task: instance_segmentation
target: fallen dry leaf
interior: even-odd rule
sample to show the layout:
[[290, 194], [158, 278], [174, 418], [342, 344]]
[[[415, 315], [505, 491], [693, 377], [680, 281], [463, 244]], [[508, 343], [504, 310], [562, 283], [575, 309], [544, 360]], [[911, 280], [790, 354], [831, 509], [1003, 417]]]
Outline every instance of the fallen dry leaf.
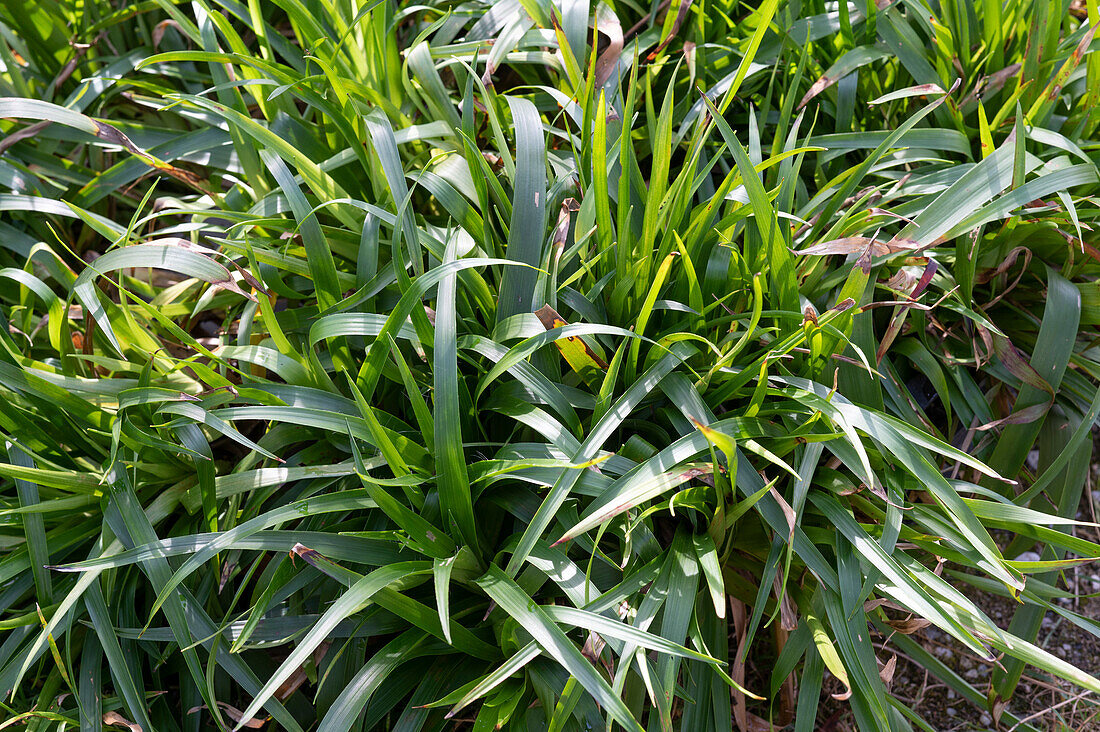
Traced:
[[866, 601], [864, 604], [864, 612], [868, 614], [879, 607], [886, 607], [895, 610], [904, 612], [906, 609], [890, 600], [883, 598], [878, 598]]
[[931, 625], [931, 622], [923, 618], [910, 618], [903, 620], [895, 620], [887, 619], [883, 621], [897, 632], [907, 636]]
[[[218, 701], [217, 704], [220, 710], [232, 721], [244, 727], [252, 729], [259, 729], [264, 726], [266, 719], [255, 717], [243, 721], [243, 712], [235, 707], [224, 702]], [[189, 715], [208, 708], [204, 705], [200, 705], [189, 710]], [[140, 727], [136, 729], [140, 731]]]
[[893, 655], [879, 671], [880, 677], [886, 686], [890, 686], [891, 685], [896, 668], [897, 656]]
[[143, 732], [143, 728], [139, 725], [128, 720], [116, 712], [111, 711], [106, 713], [102, 717], [102, 723], [107, 726], [112, 726], [125, 727], [131, 730], [131, 732]]

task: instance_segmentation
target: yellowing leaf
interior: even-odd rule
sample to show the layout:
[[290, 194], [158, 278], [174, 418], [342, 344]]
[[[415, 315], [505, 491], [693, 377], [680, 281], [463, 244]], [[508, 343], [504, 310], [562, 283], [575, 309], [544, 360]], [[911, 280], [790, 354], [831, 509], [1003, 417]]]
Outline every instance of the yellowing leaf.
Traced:
[[[579, 336], [566, 336], [555, 341], [555, 344], [570, 367], [575, 372], [587, 383], [598, 387], [602, 380], [602, 373], [608, 369], [608, 363], [602, 358]], [[550, 330], [564, 326], [569, 324], [549, 305], [545, 305], [534, 313], [546, 329]]]

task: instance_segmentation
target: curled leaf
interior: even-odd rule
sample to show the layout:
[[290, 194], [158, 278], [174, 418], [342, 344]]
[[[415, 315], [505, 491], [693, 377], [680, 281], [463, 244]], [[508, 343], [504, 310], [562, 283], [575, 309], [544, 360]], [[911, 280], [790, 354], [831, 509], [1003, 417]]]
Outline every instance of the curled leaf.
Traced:
[[158, 23], [154, 28], [152, 34], [152, 44], [154, 49], [158, 48], [162, 40], [165, 33], [169, 27], [175, 28], [183, 36], [184, 32], [177, 21], [171, 19], [167, 19]]
[[880, 677], [884, 684], [888, 686], [892, 683], [896, 667], [897, 656], [893, 655], [884, 665], [879, 671]]
[[581, 205], [572, 197], [563, 200], [552, 239], [552, 246], [556, 257], [560, 256], [568, 235], [570, 221], [572, 212], [579, 211]]
[[110, 711], [102, 715], [102, 723], [107, 726], [123, 727], [127, 728], [132, 732], [144, 732], [140, 725], [130, 721], [123, 717], [115, 711]]
[[906, 619], [898, 620], [886, 619], [884, 622], [897, 632], [906, 635], [910, 635], [931, 625], [931, 622], [923, 618], [914, 617]]
[[[225, 702], [219, 701], [216, 703], [219, 708], [230, 720], [234, 722], [240, 727], [245, 727], [251, 729], [259, 729], [264, 726], [266, 719], [257, 717], [253, 717], [245, 719], [243, 713], [235, 707]], [[200, 705], [192, 708], [187, 713], [192, 714], [208, 708], [204, 705]], [[140, 726], [136, 729], [140, 730]]]
[[624, 34], [620, 21], [612, 9], [606, 3], [601, 3], [597, 6], [596, 19], [596, 29], [608, 38], [609, 42], [607, 46], [597, 59], [595, 67], [595, 84], [597, 88], [601, 87], [608, 81], [619, 62], [624, 46]]

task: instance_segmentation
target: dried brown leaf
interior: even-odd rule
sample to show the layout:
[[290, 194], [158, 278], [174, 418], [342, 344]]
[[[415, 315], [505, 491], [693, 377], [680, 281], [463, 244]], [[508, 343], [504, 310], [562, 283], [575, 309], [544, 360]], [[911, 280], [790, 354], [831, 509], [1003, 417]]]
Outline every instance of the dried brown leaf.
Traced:
[[880, 607], [884, 607], [898, 611], [906, 612], [906, 609], [894, 602], [885, 598], [878, 598], [866, 601], [864, 604], [864, 612], [869, 613]]
[[923, 618], [915, 617], [899, 620], [886, 619], [884, 622], [897, 632], [906, 635], [910, 635], [931, 625], [931, 622]]
[[775, 732], [776, 728], [768, 721], [750, 712], [746, 712], [746, 724], [740, 728], [744, 732]]
[[908, 273], [905, 269], [899, 269], [883, 284], [889, 289], [907, 296], [911, 293], [916, 283], [917, 278]]
[[1005, 425], [1014, 424], [1026, 424], [1034, 422], [1042, 418], [1047, 412], [1052, 405], [1052, 401], [1048, 401], [1043, 403], [1024, 408], [1013, 413], [1006, 417], [989, 422], [975, 427], [974, 430], [979, 432], [986, 431]]
[[595, 24], [598, 32], [602, 33], [608, 38], [609, 42], [602, 54], [597, 58], [595, 68], [595, 86], [598, 90], [608, 81], [619, 62], [624, 46], [624, 33], [620, 22], [615, 12], [608, 6], [602, 3], [597, 8]]
[[881, 241], [876, 243], [874, 239], [860, 236], [851, 236], [828, 241], [799, 250], [794, 251], [795, 254], [807, 256], [823, 256], [840, 254], [845, 255], [865, 251], [870, 248], [877, 254], [884, 254], [889, 253], [886, 249], [879, 250], [882, 245]]
[[[738, 684], [743, 687], [746, 669], [745, 654], [747, 650], [745, 646], [747, 626], [747, 617], [745, 604], [732, 596], [729, 596], [730, 615], [736, 642], [737, 650], [730, 669], [731, 677]], [[746, 695], [734, 686], [731, 690], [733, 702], [733, 715], [739, 729], [745, 730], [749, 728]]]
[[143, 728], [140, 725], [130, 721], [123, 717], [115, 711], [110, 711], [102, 715], [102, 723], [107, 726], [126, 727], [132, 732], [143, 732]]
[[1005, 337], [992, 333], [992, 340], [993, 350], [1006, 368], [1015, 376], [1025, 383], [1043, 391], [1050, 395], [1053, 401], [1054, 391], [1050, 385], [1031, 365], [1021, 352]]
[[814, 82], [814, 83], [800, 101], [796, 109], [802, 109], [810, 101], [815, 97], [838, 81], [837, 78], [824, 75]]
[[797, 629], [798, 625], [797, 615], [794, 604], [789, 595], [781, 584], [779, 575], [777, 574], [775, 580], [775, 591], [779, 599], [780, 611], [780, 629], [787, 632], [792, 632]]
[[181, 35], [184, 35], [183, 31], [179, 24], [174, 20], [168, 19], [160, 22], [155, 26], [152, 35], [152, 42], [154, 49], [157, 49], [166, 31], [170, 27], [175, 28]]
[[888, 687], [892, 684], [893, 678], [896, 668], [897, 656], [893, 655], [879, 671], [880, 677], [885, 685]]
[[580, 206], [576, 199], [571, 197], [564, 200], [562, 203], [557, 222], [552, 239], [552, 246], [555, 253], [555, 257], [560, 257], [562, 249], [563, 249], [568, 236], [571, 214], [579, 210]]
[[[217, 705], [222, 712], [232, 721], [236, 723], [240, 726], [252, 729], [261, 729], [264, 725], [267, 719], [256, 717], [245, 719], [242, 711], [231, 705], [225, 702], [217, 701]], [[192, 714], [202, 710], [207, 709], [206, 705], [200, 705], [190, 709], [188, 713]]]
[[797, 523], [796, 515], [792, 507], [786, 501], [780, 493], [772, 487], [769, 492], [773, 498], [777, 501], [783, 512], [788, 525], [789, 531], [787, 538], [788, 542], [792, 540]]
[[42, 120], [17, 131], [3, 138], [0, 142], [0, 154], [22, 140], [32, 138], [40, 132], [51, 125], [53, 121], [47, 120]]

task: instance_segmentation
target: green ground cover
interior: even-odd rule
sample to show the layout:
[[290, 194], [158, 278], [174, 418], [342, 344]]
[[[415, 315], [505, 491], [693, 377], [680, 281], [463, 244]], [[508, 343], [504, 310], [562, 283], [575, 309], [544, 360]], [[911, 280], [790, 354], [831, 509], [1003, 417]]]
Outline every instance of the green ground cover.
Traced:
[[[1100, 636], [1096, 621], [1065, 605], [1064, 573], [1100, 555], [1093, 527], [1078, 520], [1100, 412], [1100, 205], [1100, 48], [1097, 1], [963, 0], [699, 2], [240, 0], [8, 0], [0, 11], [0, 716], [29, 728], [97, 730], [125, 720], [147, 731], [247, 727], [299, 730], [632, 730], [815, 729], [826, 685], [861, 731], [932, 728], [891, 693], [892, 656], [903, 653], [1007, 728], [1020, 720], [1009, 707], [1025, 667], [1100, 694], [1100, 679], [1043, 649], [1038, 633], [1047, 612]], [[981, 684], [956, 674], [913, 637], [930, 626], [998, 668]], [[1015, 598], [1011, 624], [999, 628], [974, 599], [977, 590]]]

